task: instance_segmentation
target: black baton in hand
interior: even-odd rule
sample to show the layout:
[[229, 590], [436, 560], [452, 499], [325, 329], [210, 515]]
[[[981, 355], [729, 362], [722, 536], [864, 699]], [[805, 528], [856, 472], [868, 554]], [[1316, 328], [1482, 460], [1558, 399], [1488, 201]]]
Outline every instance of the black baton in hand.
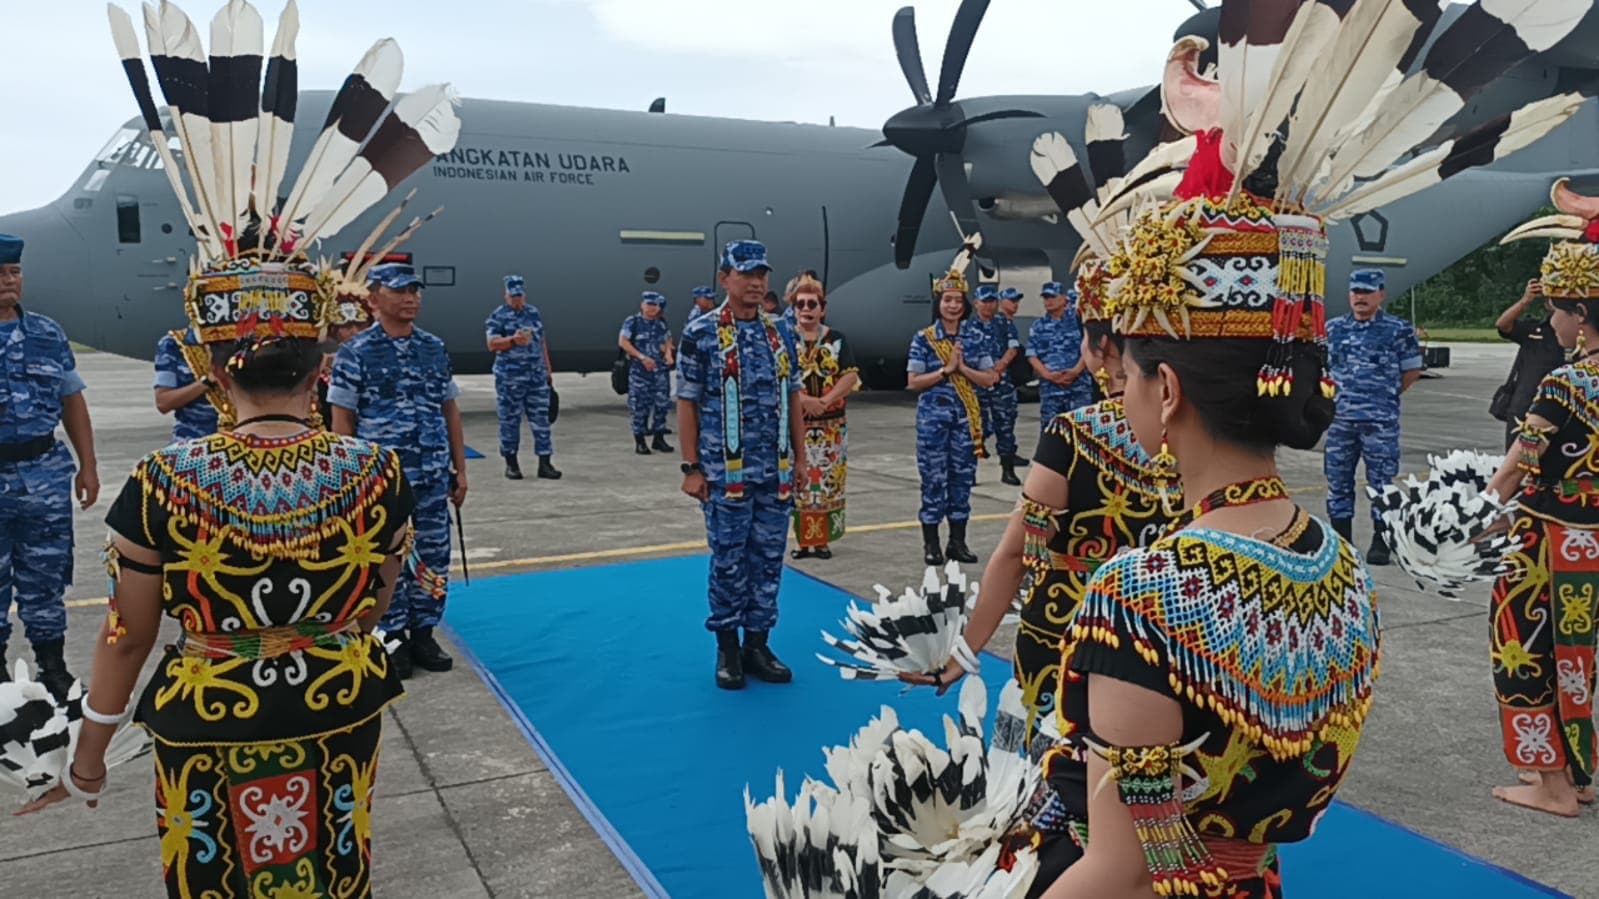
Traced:
[[[461, 553], [461, 565], [465, 585], [470, 586], [470, 574], [467, 559], [467, 550], [464, 533], [464, 525], [459, 506], [451, 502], [451, 512], [455, 525]], [[453, 472], [450, 481], [450, 491], [453, 495], [457, 485], [457, 480]]]

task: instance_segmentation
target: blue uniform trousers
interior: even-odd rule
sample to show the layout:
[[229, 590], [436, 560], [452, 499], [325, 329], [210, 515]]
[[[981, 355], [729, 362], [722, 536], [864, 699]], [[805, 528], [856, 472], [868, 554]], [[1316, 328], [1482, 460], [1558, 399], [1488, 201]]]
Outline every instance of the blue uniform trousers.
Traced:
[[659, 423], [656, 433], [664, 433], [675, 415], [676, 405], [672, 388], [673, 372], [669, 367], [660, 372], [656, 385], [656, 412]]
[[1330, 518], [1336, 520], [1351, 520], [1355, 512], [1355, 476], [1357, 462], [1364, 459], [1367, 483], [1376, 488], [1388, 484], [1398, 476], [1400, 457], [1400, 425], [1398, 420], [1384, 421], [1354, 421], [1336, 418], [1328, 430], [1324, 447], [1324, 471], [1328, 485], [1327, 511]]
[[670, 395], [670, 373], [664, 364], [658, 362], [655, 372], [648, 371], [642, 364], [635, 360], [630, 363], [627, 403], [631, 418], [632, 433], [636, 436], [659, 434], [665, 430], [668, 409], [671, 404]]
[[925, 395], [919, 399], [916, 424], [916, 451], [921, 490], [920, 523], [937, 524], [946, 519], [964, 521], [970, 517], [970, 492], [975, 481], [977, 464], [965, 409], [956, 397], [948, 395]]
[[495, 381], [501, 455], [514, 454], [519, 450], [521, 421], [525, 414], [529, 420], [537, 454], [541, 456], [554, 454], [549, 419], [550, 389], [542, 374], [536, 374], [530, 377], [508, 378], [497, 376]]
[[1040, 434], [1059, 415], [1089, 404], [1093, 401], [1093, 378], [1084, 372], [1068, 387], [1060, 387], [1046, 383], [1040, 385]]
[[[415, 550], [429, 572], [447, 581], [451, 559], [451, 526], [448, 475], [419, 482], [411, 481], [416, 501], [412, 519], [415, 532]], [[443, 616], [446, 596], [434, 598], [417, 578], [407, 572], [402, 574], [393, 594], [391, 605], [382, 619], [382, 626], [386, 632], [395, 633], [405, 629], [428, 628], [436, 626]]]
[[768, 632], [775, 626], [778, 614], [777, 602], [793, 500], [779, 500], [776, 480], [763, 483], [745, 483], [743, 499], [729, 501], [720, 484], [711, 484], [709, 500], [702, 504], [711, 555], [708, 592], [710, 611], [705, 627], [712, 631], [729, 631], [739, 628], [756, 632]]
[[13, 629], [8, 616], [14, 597], [27, 640], [34, 643], [62, 639], [66, 631], [65, 589], [71, 584], [73, 567], [72, 484], [76, 463], [59, 440], [51, 451], [38, 458], [16, 463], [0, 463], [0, 647], [4, 646]]
[[1016, 455], [1018, 447], [1015, 435], [1015, 426], [1018, 415], [1018, 399], [1014, 385], [1007, 376], [1003, 376], [999, 384], [982, 392], [984, 418], [983, 423], [984, 433], [995, 436], [997, 454], [1001, 457]]

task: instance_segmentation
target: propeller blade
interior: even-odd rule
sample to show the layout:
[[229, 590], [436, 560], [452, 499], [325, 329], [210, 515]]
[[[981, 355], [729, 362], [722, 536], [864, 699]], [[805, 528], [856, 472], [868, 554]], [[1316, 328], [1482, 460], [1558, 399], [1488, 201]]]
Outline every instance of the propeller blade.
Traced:
[[961, 127], [966, 127], [987, 122], [1008, 119], [1039, 118], [1045, 118], [1044, 114], [1035, 111], [1014, 109], [1000, 110], [986, 113], [962, 120], [950, 128]]
[[913, 7], [904, 7], [896, 12], [892, 25], [893, 42], [901, 69], [918, 103], [924, 105], [932, 101], [920, 51]]
[[898, 216], [898, 225], [894, 241], [895, 265], [902, 270], [908, 269], [915, 254], [915, 247], [920, 227], [930, 201], [933, 189], [938, 178], [936, 161], [931, 157], [919, 157], [910, 173], [903, 196]]
[[945, 50], [940, 75], [938, 93], [934, 101], [936, 106], [947, 105], [954, 97], [976, 33], [989, 5], [989, 0], [963, 0], [952, 23]]
[[940, 154], [937, 158], [937, 179], [947, 206], [955, 217], [962, 233], [969, 236], [979, 231], [974, 202], [971, 193], [963, 156], [959, 154]]
[[869, 145], [868, 145], [867, 149], [886, 147], [893, 146], [893, 143], [885, 138]]

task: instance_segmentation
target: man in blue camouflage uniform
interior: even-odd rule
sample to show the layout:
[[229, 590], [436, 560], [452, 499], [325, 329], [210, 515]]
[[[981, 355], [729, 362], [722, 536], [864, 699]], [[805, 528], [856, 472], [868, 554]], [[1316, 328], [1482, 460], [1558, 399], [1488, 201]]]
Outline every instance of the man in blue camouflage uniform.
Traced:
[[[636, 455], [650, 455], [652, 450], [669, 453], [674, 450], [664, 437], [670, 393], [670, 367], [676, 363], [670, 327], [664, 317], [665, 297], [657, 292], [643, 292], [639, 313], [630, 316], [623, 322], [618, 339], [619, 346], [630, 359], [627, 403], [630, 413]], [[646, 436], [653, 436], [653, 443], [647, 445]]]
[[983, 405], [983, 426], [985, 435], [993, 434], [1002, 471], [1001, 482], [1013, 486], [1021, 486], [1014, 468], [1027, 463], [1018, 456], [1015, 433], [1018, 405], [1015, 386], [1008, 375], [1009, 367], [1022, 350], [1019, 335], [1012, 319], [998, 313], [999, 292], [992, 284], [977, 287], [974, 296], [977, 315], [975, 323], [988, 337], [990, 354], [994, 360], [999, 379], [993, 388], [979, 388], [979, 395]]
[[686, 324], [709, 312], [717, 307], [715, 290], [707, 286], [697, 286], [692, 290], [693, 304], [690, 310]]
[[208, 370], [198, 380], [187, 362], [183, 346], [197, 347], [208, 357], [211, 350], [201, 346], [192, 328], [165, 333], [158, 342], [155, 360], [155, 388], [157, 410], [163, 414], [172, 413], [174, 417], [172, 440], [176, 442], [202, 437], [216, 432], [218, 425], [218, 413], [207, 397], [207, 391], [215, 387]]
[[401, 639], [392, 656], [402, 677], [410, 677], [413, 665], [435, 672], [449, 671], [453, 661], [437, 644], [433, 631], [444, 611], [451, 552], [450, 504], [462, 505], [467, 492], [463, 435], [455, 385], [444, 341], [414, 325], [421, 306], [420, 281], [411, 265], [392, 263], [375, 266], [367, 276], [377, 324], [355, 335], [337, 350], [328, 394], [335, 432], [365, 439], [396, 451], [416, 499], [413, 520], [418, 571], [403, 575], [381, 624], [386, 632]]
[[[701, 502], [711, 554], [708, 595], [710, 612], [705, 625], [717, 639], [716, 684], [723, 689], [741, 689], [747, 674], [770, 683], [788, 683], [793, 673], [772, 654], [767, 638], [777, 619], [777, 602], [792, 503], [792, 483], [804, 483], [804, 428], [797, 396], [802, 390], [793, 338], [761, 311], [771, 269], [763, 244], [743, 239], [726, 245], [718, 278], [728, 298], [718, 311], [698, 317], [685, 329], [679, 360], [678, 416], [683, 446], [683, 492]], [[730, 383], [737, 394], [727, 396]]]
[[[1328, 485], [1328, 514], [1335, 531], [1352, 542], [1352, 523], [1355, 512], [1355, 476], [1357, 462], [1364, 459], [1367, 483], [1375, 488], [1388, 484], [1398, 475], [1400, 456], [1400, 395], [1420, 379], [1423, 357], [1412, 323], [1383, 311], [1385, 276], [1381, 269], [1354, 270], [1348, 283], [1351, 313], [1328, 322], [1329, 367], [1337, 387], [1336, 416], [1325, 437], [1324, 470]], [[1372, 565], [1389, 565], [1390, 553], [1375, 531], [1365, 560]]]
[[[66, 616], [64, 593], [72, 581], [73, 557], [72, 501], [75, 494], [84, 510], [96, 501], [99, 488], [92, 428], [84, 392], [85, 386], [64, 331], [50, 318], [23, 310], [22, 239], [0, 233], [0, 368], [5, 380], [5, 402], [0, 403], [0, 681], [10, 680], [5, 651], [12, 629], [9, 615], [13, 599], [36, 662], [36, 679], [63, 702], [73, 681], [63, 657]], [[79, 462], [75, 475], [73, 458], [54, 432], [62, 424]]]
[[500, 452], [505, 462], [505, 477], [512, 480], [523, 479], [517, 456], [520, 442], [520, 426], [524, 415], [528, 418], [539, 460], [537, 478], [557, 480], [563, 475], [552, 464], [553, 449], [549, 419], [552, 377], [544, 326], [538, 309], [526, 303], [525, 282], [521, 275], [508, 275], [504, 278], [506, 302], [496, 308], [485, 323], [487, 348], [496, 354], [493, 366], [499, 427]]
[[1075, 301], [1075, 291], [1066, 289], [1060, 282], [1048, 282], [1040, 289], [1046, 315], [1033, 323], [1027, 343], [1026, 353], [1040, 381], [1040, 434], [1056, 416], [1092, 402], [1093, 386], [1091, 377], [1085, 377], [1086, 365], [1081, 354], [1082, 334], [1081, 326], [1070, 304]]

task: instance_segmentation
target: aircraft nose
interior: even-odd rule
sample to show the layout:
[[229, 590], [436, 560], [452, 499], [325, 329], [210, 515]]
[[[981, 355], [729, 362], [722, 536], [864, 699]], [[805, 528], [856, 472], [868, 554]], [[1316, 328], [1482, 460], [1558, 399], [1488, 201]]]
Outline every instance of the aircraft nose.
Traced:
[[81, 237], [54, 207], [47, 207], [0, 216], [0, 232], [20, 237], [24, 240], [22, 304], [27, 310], [45, 315], [57, 321], [73, 340], [89, 344], [96, 340], [95, 289], [88, 276], [86, 247]]

